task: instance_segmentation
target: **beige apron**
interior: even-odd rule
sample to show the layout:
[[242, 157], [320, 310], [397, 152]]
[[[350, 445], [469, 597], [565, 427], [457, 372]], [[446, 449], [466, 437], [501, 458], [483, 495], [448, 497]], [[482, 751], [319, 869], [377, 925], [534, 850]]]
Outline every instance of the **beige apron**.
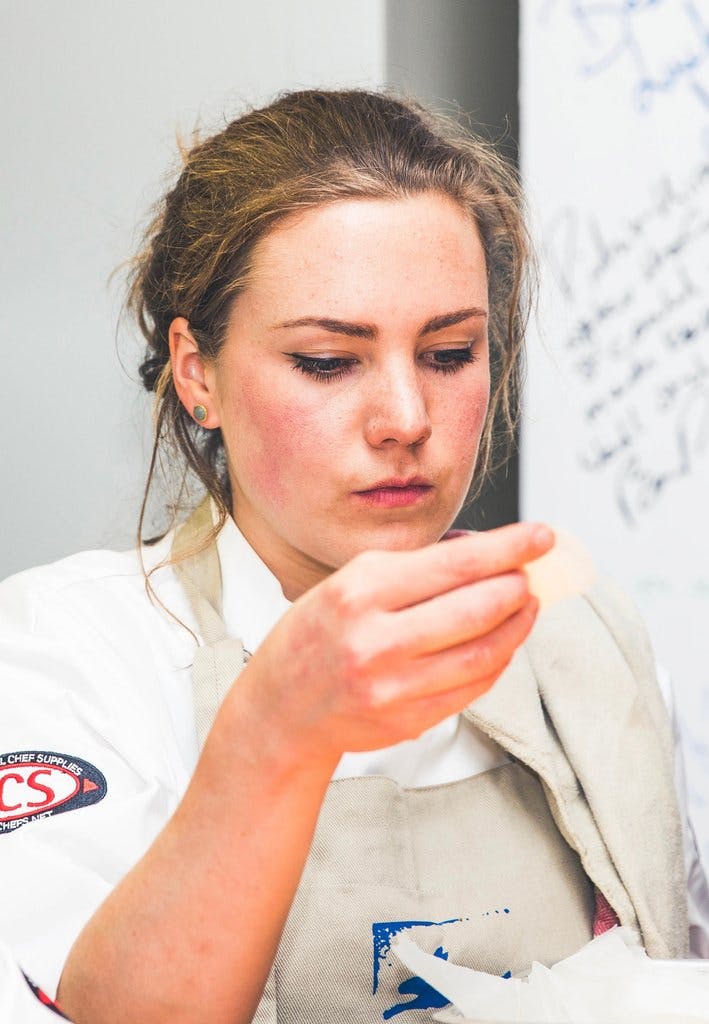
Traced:
[[[490, 697], [488, 715], [479, 710], [480, 700], [466, 714], [513, 755], [513, 762], [458, 782], [409, 791], [381, 776], [337, 780], [329, 785], [304, 871], [255, 1020], [256, 1024], [349, 1024], [398, 1018], [404, 1022], [427, 1021], [446, 1000], [419, 979], [411, 977], [391, 954], [391, 940], [404, 931], [426, 951], [496, 974], [524, 972], [534, 959], [549, 965], [574, 951], [593, 936], [593, 878], [626, 923], [639, 925], [633, 904], [608, 852], [537, 690], [522, 673], [513, 671], [508, 689], [504, 723]], [[221, 613], [221, 577], [215, 544], [193, 553], [212, 524], [208, 505], [203, 505], [178, 532], [172, 554], [182, 559], [175, 567], [192, 605], [202, 640], [193, 663], [197, 731], [202, 746], [219, 705], [245, 661], [242, 643], [227, 636]], [[671, 933], [669, 945], [661, 935], [655, 955], [680, 955], [679, 938]], [[526, 724], [528, 736], [515, 735], [516, 715]], [[534, 756], [523, 757], [525, 740], [535, 740]], [[660, 933], [652, 912], [648, 916], [648, 934]], [[572, 849], [561, 832], [579, 843], [578, 828], [582, 830], [581, 844]], [[670, 855], [658, 857], [663, 871], [673, 861]]]

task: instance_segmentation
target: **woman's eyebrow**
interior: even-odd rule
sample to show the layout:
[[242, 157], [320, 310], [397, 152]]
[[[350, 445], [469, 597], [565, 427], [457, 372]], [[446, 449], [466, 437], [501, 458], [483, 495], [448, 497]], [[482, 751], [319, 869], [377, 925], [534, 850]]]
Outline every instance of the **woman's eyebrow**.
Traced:
[[276, 329], [287, 328], [294, 328], [303, 326], [310, 327], [317, 327], [333, 333], [356, 337], [371, 339], [375, 337], [377, 332], [376, 328], [371, 325], [354, 323], [326, 317], [303, 317], [274, 325]]
[[[334, 318], [305, 316], [274, 325], [276, 329], [304, 327], [316, 327], [332, 333], [353, 337], [369, 339], [374, 339], [378, 333], [377, 328], [372, 325], [339, 320]], [[485, 309], [478, 307], [471, 307], [436, 316], [427, 321], [419, 331], [419, 336], [424, 336], [458, 324], [473, 317], [486, 318], [488, 314]]]
[[436, 316], [430, 319], [420, 330], [419, 335], [422, 336], [456, 325], [471, 318], [486, 318], [488, 314], [485, 309], [478, 307], [470, 307], [453, 312]]

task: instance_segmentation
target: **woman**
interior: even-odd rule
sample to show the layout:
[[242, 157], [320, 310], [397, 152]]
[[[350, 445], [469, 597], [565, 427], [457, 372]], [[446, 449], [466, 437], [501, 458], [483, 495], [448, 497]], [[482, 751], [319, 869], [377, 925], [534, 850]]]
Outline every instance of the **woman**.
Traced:
[[389, 947], [397, 932], [409, 929], [426, 949], [495, 972], [523, 970], [534, 959], [552, 962], [580, 947], [606, 919], [635, 925], [653, 956], [681, 956], [687, 945], [685, 881], [668, 727], [636, 616], [606, 587], [542, 617], [523, 651], [538, 610], [522, 567], [553, 546], [549, 529], [525, 523], [439, 544], [514, 418], [524, 318], [526, 239], [514, 180], [491, 149], [410, 106], [375, 93], [293, 93], [234, 122], [193, 150], [150, 229], [130, 297], [149, 345], [142, 378], [157, 400], [156, 454], [178, 468], [185, 461], [209, 496], [185, 524], [136, 555], [88, 553], [6, 583], [3, 668], [13, 708], [3, 724], [6, 876], [44, 905], [41, 915], [14, 918], [3, 935], [26, 970], [52, 992], [76, 1024], [178, 1022], [425, 1020], [446, 1001], [398, 966]]

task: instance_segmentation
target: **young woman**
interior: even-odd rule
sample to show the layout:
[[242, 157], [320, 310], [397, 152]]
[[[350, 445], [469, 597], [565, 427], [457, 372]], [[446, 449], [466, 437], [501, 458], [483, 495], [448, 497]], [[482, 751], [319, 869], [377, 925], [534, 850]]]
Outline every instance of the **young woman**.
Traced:
[[5, 917], [1, 936], [26, 972], [53, 994], [76, 1024], [292, 1022], [427, 1020], [446, 1000], [406, 973], [391, 953], [391, 940], [403, 929], [437, 955], [498, 973], [561, 959], [617, 919], [638, 928], [652, 956], [683, 956], [687, 947], [686, 883], [669, 732], [643, 632], [622, 597], [604, 585], [539, 617], [523, 568], [554, 544], [548, 528], [530, 523], [442, 540], [514, 422], [523, 331], [527, 245], [515, 180], [491, 149], [421, 110], [376, 93], [293, 93], [241, 118], [194, 149], [158, 213], [132, 281], [131, 302], [149, 346], [141, 377], [156, 397], [156, 462], [198, 476], [208, 497], [185, 523], [136, 553], [89, 552], [8, 580], [2, 590], [0, 803]]

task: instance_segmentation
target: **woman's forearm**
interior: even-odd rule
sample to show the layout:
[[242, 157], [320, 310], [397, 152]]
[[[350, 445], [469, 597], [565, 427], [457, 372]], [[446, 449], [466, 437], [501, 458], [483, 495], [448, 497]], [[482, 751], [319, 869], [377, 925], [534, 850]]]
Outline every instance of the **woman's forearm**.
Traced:
[[62, 976], [59, 995], [61, 1005], [76, 1024], [155, 1024], [169, 1020], [173, 1024], [234, 1024], [250, 1021], [265, 983], [309, 849], [320, 807], [333, 767], [299, 749], [299, 736], [276, 735], [262, 720], [248, 689], [246, 670], [218, 716], [191, 783], [179, 807], [153, 845], [89, 921], [71, 951]]

